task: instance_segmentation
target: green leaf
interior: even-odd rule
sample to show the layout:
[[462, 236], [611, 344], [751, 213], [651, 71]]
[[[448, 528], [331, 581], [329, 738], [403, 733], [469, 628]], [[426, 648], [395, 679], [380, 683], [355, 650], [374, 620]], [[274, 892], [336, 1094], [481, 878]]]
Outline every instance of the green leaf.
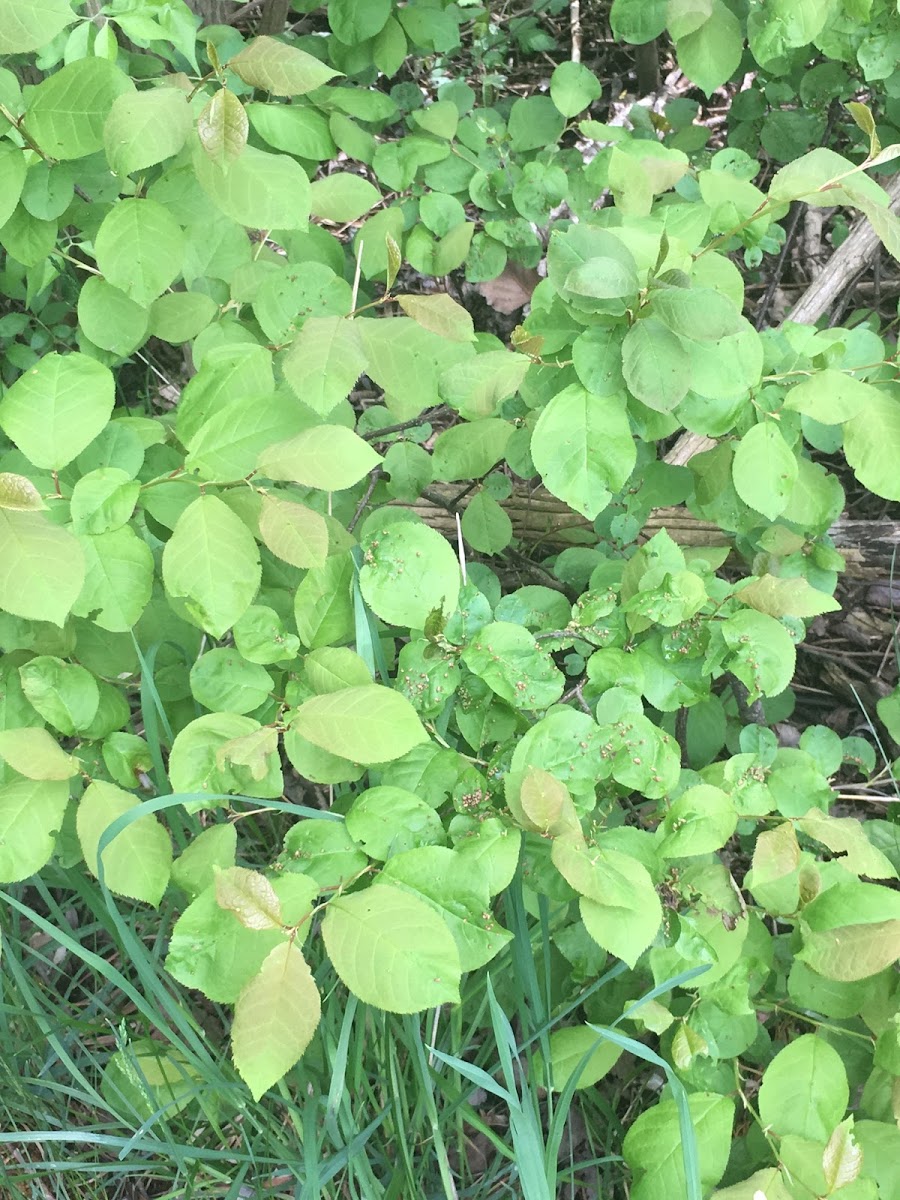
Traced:
[[380, 878], [426, 902], [439, 914], [451, 932], [456, 943], [462, 972], [477, 970], [493, 959], [510, 940], [512, 935], [497, 924], [490, 910], [488, 893], [483, 876], [471, 860], [467, 861], [455, 851], [442, 846], [432, 845], [391, 855]]
[[669, 0], [667, 15], [667, 25], [670, 36], [676, 41], [687, 34], [695, 31], [711, 16], [713, 8], [713, 0]]
[[197, 132], [200, 143], [208, 159], [225, 173], [230, 165], [242, 155], [246, 147], [249, 129], [248, 115], [243, 103], [227, 88], [220, 88], [211, 98], [198, 117]]
[[[153, 814], [147, 814], [130, 821], [103, 850], [102, 858], [105, 884], [115, 894], [138, 900], [157, 907], [168, 885], [172, 861], [172, 848], [168, 833]], [[79, 802], [76, 815], [76, 825], [79, 842], [88, 868], [95, 877], [98, 873], [98, 851], [101, 836], [116, 819], [140, 806], [140, 802], [131, 794], [109, 783], [95, 780], [87, 789]]]
[[174, 925], [165, 965], [168, 972], [186, 987], [198, 989], [211, 1000], [220, 1003], [234, 1003], [262, 966], [269, 953], [279, 945], [290, 944], [291, 937], [287, 930], [298, 925], [310, 916], [318, 889], [314, 880], [302, 874], [290, 872], [273, 878], [271, 884], [280, 904], [286, 930], [251, 930], [242, 925], [233, 913], [220, 907], [216, 900], [215, 887], [211, 884], [195, 898]]
[[96, 679], [86, 668], [51, 655], [43, 655], [32, 658], [18, 669], [23, 690], [28, 699], [40, 715], [64, 736], [70, 737], [86, 729], [95, 717], [99, 703], [99, 691]]
[[[308, 741], [291, 725], [285, 732], [283, 738], [284, 751], [298, 775], [313, 782], [331, 785], [341, 783], [355, 782], [361, 778], [365, 770], [362, 765], [330, 753]], [[360, 867], [364, 866], [367, 860], [363, 855], [363, 862]]]
[[485, 418], [477, 421], [461, 423], [446, 430], [437, 437], [432, 451], [435, 478], [450, 481], [484, 477], [502, 458], [514, 428], [511, 424], [498, 418]]
[[622, 370], [622, 342], [626, 331], [619, 325], [589, 327], [575, 339], [572, 348], [573, 365], [579, 380], [589, 392], [599, 396], [620, 396], [626, 391]]
[[283, 360], [283, 371], [286, 380], [300, 400], [317, 414], [326, 418], [340, 402], [346, 398], [367, 366], [367, 358], [361, 342], [358, 323], [339, 316], [308, 317]]
[[299, 640], [294, 634], [288, 633], [280, 616], [274, 609], [263, 605], [252, 605], [233, 626], [233, 634], [236, 647], [243, 658], [251, 662], [266, 665], [282, 662], [294, 658], [299, 650]]
[[441, 819], [426, 801], [400, 787], [379, 786], [363, 791], [354, 801], [346, 816], [346, 831], [370, 858], [385, 861], [415, 848], [443, 844], [444, 834]]
[[229, 60], [228, 68], [233, 71], [245, 82], [279, 96], [301, 95], [314, 90], [341, 74], [317, 58], [296, 47], [268, 36], [260, 36], [253, 39], [236, 55]]
[[297, 711], [294, 724], [300, 734], [315, 745], [345, 759], [366, 764], [392, 761], [401, 757], [416, 745], [428, 741], [428, 736], [410, 702], [397, 691], [375, 684], [341, 690], [313, 697], [302, 704]]
[[213, 319], [218, 311], [217, 306], [211, 297], [199, 292], [174, 292], [160, 296], [151, 306], [149, 313], [149, 333], [153, 336], [173, 344], [180, 344], [196, 337]]
[[322, 568], [309, 571], [299, 585], [295, 594], [294, 617], [298, 634], [302, 643], [311, 649], [350, 640], [354, 633], [354, 613], [351, 586], [356, 571], [350, 555], [331, 556]]
[[511, 793], [507, 798], [510, 809], [518, 823], [527, 830], [557, 837], [569, 832], [580, 836], [581, 832], [577, 814], [566, 786], [549, 772], [534, 766], [529, 766], [524, 773], [518, 798], [514, 798]]
[[239, 224], [255, 229], [305, 230], [308, 226], [310, 181], [301, 166], [289, 156], [270, 154], [249, 145], [226, 169], [213, 161], [198, 144], [193, 160], [195, 172], [203, 190], [223, 213]]
[[313, 182], [310, 188], [310, 211], [312, 215], [324, 220], [342, 224], [355, 221], [381, 201], [381, 195], [377, 188], [367, 180], [349, 171], [333, 173]]
[[375, 383], [385, 391], [387, 406], [397, 420], [406, 420], [439, 403], [438, 379], [447, 368], [474, 356], [472, 344], [452, 342], [426, 329], [410, 318], [397, 317], [390, 320], [361, 319], [356, 322], [368, 362], [366, 372]]
[[738, 816], [732, 799], [719, 788], [704, 783], [687, 789], [670, 807], [662, 826], [662, 838], [657, 852], [664, 858], [678, 858], [706, 854], [721, 848], [733, 834], [737, 824]]
[[232, 396], [216, 407], [193, 435], [186, 440], [188, 453], [185, 459], [185, 469], [203, 479], [233, 479], [248, 476], [255, 470], [261, 450], [293, 433], [305, 423], [292, 398], [282, 390], [265, 395]]
[[403, 295], [395, 297], [400, 308], [424, 328], [452, 341], [465, 342], [474, 340], [475, 335], [472, 317], [465, 309], [444, 292], [425, 296]]
[[396, 75], [407, 55], [407, 41], [401, 25], [393, 17], [389, 17], [382, 29], [374, 38], [372, 50], [373, 60], [377, 68], [384, 75], [390, 77]]
[[746, 609], [728, 618], [721, 626], [722, 637], [733, 652], [728, 664], [729, 668], [748, 688], [753, 698], [763, 695], [776, 696], [788, 686], [793, 676], [796, 663], [796, 649], [788, 629], [781, 622], [766, 614]]
[[[623, 1142], [622, 1151], [626, 1163], [636, 1175], [630, 1194], [633, 1200], [668, 1200], [687, 1195], [684, 1167], [684, 1151], [678, 1106], [675, 1100], [665, 1100], [641, 1113], [630, 1127]], [[687, 1104], [697, 1146], [700, 1181], [705, 1192], [719, 1181], [724, 1173], [730, 1153], [734, 1103], [730, 1097], [699, 1091], [688, 1096]]]
[[188, 611], [198, 624], [214, 637], [221, 637], [249, 607], [259, 587], [261, 576], [259, 555], [253, 537], [242, 521], [217, 497], [204, 494], [187, 507], [178, 519], [171, 537], [165, 546], [162, 558], [162, 574], [166, 590], [170, 596], [184, 600]]
[[554, 1091], [562, 1091], [586, 1054], [591, 1053], [578, 1075], [575, 1087], [580, 1088], [591, 1087], [605, 1077], [614, 1066], [624, 1051], [621, 1047], [604, 1038], [587, 1025], [579, 1025], [557, 1029], [551, 1032], [549, 1041], [550, 1051], [550, 1066]]
[[348, 46], [354, 46], [375, 36], [383, 29], [390, 16], [392, 6], [390, 0], [330, 0], [328, 8], [328, 20], [331, 29], [338, 41]]
[[321, 1001], [309, 967], [300, 951], [292, 942], [285, 941], [270, 951], [257, 974], [247, 983], [236, 1003], [231, 1035], [234, 1064], [256, 1101], [298, 1062], [312, 1038], [319, 1023]]
[[780, 1167], [769, 1167], [757, 1171], [743, 1182], [737, 1183], [723, 1189], [716, 1189], [712, 1194], [713, 1200], [757, 1200], [761, 1193], [767, 1200], [793, 1200], [794, 1193], [787, 1188]]
[[[277, 736], [267, 738], [274, 730], [264, 728], [253, 718], [228, 712], [207, 714], [190, 722], [176, 734], [169, 758], [169, 776], [173, 792], [239, 793], [264, 798], [278, 797], [282, 794], [284, 783], [277, 747]], [[201, 801], [192, 800], [186, 803], [191, 812], [204, 805]]]
[[293, 871], [301, 865], [307, 875], [316, 880], [320, 888], [338, 888], [343, 883], [348, 883], [366, 869], [368, 860], [347, 832], [346, 824], [341, 821], [299, 821], [288, 829], [280, 862]]
[[737, 306], [725, 295], [710, 288], [695, 287], [691, 288], [673, 288], [653, 293], [652, 311], [673, 333], [692, 340], [718, 342], [723, 338], [737, 334], [747, 326]]
[[66, 780], [79, 773], [80, 767], [78, 761], [64, 751], [46, 729], [39, 727], [0, 730], [0, 757], [15, 771], [31, 780]]
[[727, 81], [739, 66], [744, 47], [740, 22], [722, 0], [714, 0], [710, 17], [694, 31], [678, 39], [676, 48], [679, 66], [686, 76], [709, 96], [720, 86]]
[[632, 394], [653, 409], [662, 412], [671, 411], [688, 392], [691, 382], [691, 363], [687, 352], [678, 337], [659, 320], [649, 317], [636, 322], [627, 333], [622, 344], [622, 367], [624, 378]]
[[390, 1012], [410, 1013], [459, 1000], [460, 964], [456, 944], [446, 924], [428, 904], [412, 895], [388, 884], [376, 884], [359, 893], [340, 896], [329, 903], [321, 930], [331, 962], [343, 982], [358, 999]]
[[103, 149], [105, 123], [118, 96], [135, 91], [134, 85], [127, 75], [106, 59], [88, 56], [65, 65], [31, 90], [23, 123], [24, 129], [45, 154], [57, 159], [78, 159]]
[[[868, 401], [864, 410], [844, 424], [844, 452], [859, 481], [869, 490], [889, 500], [900, 500], [900, 474], [897, 470], [900, 452], [900, 403], [891, 395], [880, 390]], [[2, 421], [3, 405], [0, 401], [0, 425]]]
[[191, 667], [190, 676], [191, 694], [205, 709], [215, 712], [249, 713], [261, 706], [273, 690], [272, 678], [262, 665], [247, 661], [232, 649], [222, 647], [211, 649], [199, 657]]
[[84, 534], [79, 539], [84, 561], [84, 582], [73, 608], [78, 616], [89, 616], [96, 625], [111, 632], [129, 632], [138, 621], [152, 594], [155, 564], [152, 551], [130, 525], [97, 535]]
[[0, 229], [0, 243], [11, 257], [26, 267], [35, 267], [52, 253], [58, 232], [56, 220], [40, 220], [35, 218], [20, 204], [6, 223]]
[[827, 612], [840, 611], [841, 604], [831, 596], [815, 588], [804, 577], [790, 578], [778, 578], [772, 575], [764, 575], [739, 588], [738, 594], [742, 602], [761, 612], [777, 617], [788, 616], [808, 618]]
[[148, 310], [131, 299], [123, 292], [98, 276], [91, 276], [85, 280], [80, 292], [77, 311], [79, 324], [86, 337], [97, 346], [124, 358], [145, 342], [148, 333], [149, 315]]
[[[867, 206], [886, 207], [888, 197], [876, 181], [857, 171], [857, 165], [826, 147], [818, 147], [783, 167], [775, 174], [769, 186], [769, 197], [772, 202], [780, 204], [802, 199], [815, 207], [830, 206], [835, 204], [867, 202]], [[853, 196], [834, 181], [849, 176], [848, 188], [857, 195]]]
[[310, 105], [274, 105], [270, 103], [252, 103], [246, 106], [246, 112], [255, 131], [272, 147], [297, 157], [319, 161], [326, 161], [333, 158], [337, 151], [325, 114]]
[[900, 955], [900, 894], [878, 884], [850, 882], [836, 884], [822, 892], [803, 909], [801, 923], [803, 946], [797, 956], [825, 978], [846, 982], [868, 978], [894, 963]]
[[774, 521], [785, 509], [798, 474], [797, 459], [785, 441], [776, 421], [766, 420], [752, 427], [743, 437], [735, 450], [732, 468], [733, 485], [741, 499], [752, 508]]
[[163, 86], [140, 92], [124, 92], [114, 101], [104, 125], [103, 136], [107, 160], [114, 173], [123, 176], [154, 165], [178, 154], [184, 145], [192, 127], [191, 110], [186, 95], [177, 88]]
[[498, 554], [510, 544], [513, 534], [512, 522], [506, 512], [487, 491], [481, 490], [468, 504], [463, 514], [461, 526], [464, 539], [476, 551], [486, 554]]
[[579, 835], [558, 837], [553, 843], [552, 860], [560, 874], [580, 895], [580, 915], [589, 935], [605, 950], [626, 962], [632, 968], [657, 935], [662, 919], [662, 909], [650, 876], [646, 868], [637, 860], [622, 852], [588, 847]]
[[325, 424], [303, 431], [291, 439], [271, 445], [260, 455], [259, 468], [262, 474], [273, 480], [289, 480], [302, 485], [328, 491], [339, 491], [354, 486], [381, 462], [381, 458], [366, 441], [344, 426]]
[[115, 397], [115, 386], [112, 372], [96, 360], [80, 353], [61, 355], [54, 352], [43, 356], [34, 367], [22, 374], [0, 401], [0, 426], [34, 466], [57, 470], [67, 465], [92, 442], [109, 420]]
[[602, 90], [600, 83], [594, 74], [581, 63], [571, 62], [563, 62], [556, 67], [550, 79], [550, 96], [555, 106], [561, 114], [567, 118], [573, 118], [600, 97]]
[[505, 890], [511, 881], [517, 867], [521, 842], [521, 832], [508, 827], [496, 818], [478, 819], [457, 816], [451, 823], [451, 835], [455, 842], [455, 851], [467, 866], [478, 871], [483, 879], [489, 895], [494, 896]]
[[61, 627], [80, 593], [85, 577], [85, 559], [77, 540], [72, 534], [46, 519], [41, 512], [19, 511], [2, 508], [0, 512], [0, 609], [32, 621], [49, 621]]
[[460, 115], [456, 104], [449, 100], [438, 100], [415, 110], [410, 115], [410, 119], [414, 126], [437, 137], [449, 140], [453, 139], [457, 131]]
[[236, 854], [237, 834], [235, 825], [229, 821], [209, 826], [192, 839], [172, 865], [171, 882], [188, 894], [192, 899], [214, 884], [216, 868], [234, 867]]
[[123, 200], [113, 206], [101, 223], [95, 239], [95, 253], [98, 266], [109, 283], [118, 288], [138, 304], [146, 306], [163, 292], [181, 272], [185, 250], [185, 235], [175, 219], [163, 205], [153, 200], [132, 198]]
[[636, 449], [623, 401], [618, 397], [602, 397], [592, 394], [580, 385], [572, 384], [553, 397], [538, 419], [531, 442], [534, 463], [547, 489], [592, 521], [609, 504], [612, 492], [619, 490], [628, 479], [636, 463]]
[[8, 143], [3, 143], [0, 147], [0, 226], [5, 225], [16, 210], [26, 179], [27, 167], [23, 150]]
[[851, 872], [874, 879], [897, 879], [897, 873], [890, 860], [868, 840], [864, 824], [852, 817], [839, 818], [831, 816], [814, 807], [796, 822], [796, 828], [807, 836], [823, 844], [834, 854], [841, 856], [841, 863]]
[[70, 513], [74, 532], [78, 534], [102, 534], [118, 528], [126, 523], [132, 515], [140, 490], [140, 483], [118, 467], [105, 467], [89, 472], [78, 480], [73, 490], [70, 505]]
[[414, 521], [391, 522], [380, 529], [372, 528], [362, 541], [364, 563], [359, 574], [360, 587], [364, 598], [376, 614], [387, 623], [413, 629], [424, 629], [430, 615], [439, 609], [448, 617], [456, 608], [461, 580], [459, 562], [451, 546], [437, 531]]
[[512, 354], [504, 350], [481, 353], [467, 361], [456, 363], [442, 373], [439, 384], [441, 397], [467, 420], [494, 415], [502, 401], [514, 395], [521, 384], [531, 364], [526, 355]]
[[804, 1034], [793, 1040], [778, 1053], [765, 1070], [758, 1097], [760, 1119], [778, 1138], [790, 1134], [816, 1141], [826, 1142], [845, 1114], [849, 1099], [849, 1089], [846, 1070], [839, 1054], [825, 1039], [812, 1034]]
[[554, 664], [548, 652], [542, 649], [529, 631], [520, 625], [504, 622], [493, 622], [482, 627], [462, 655], [462, 660], [469, 669], [485, 681], [494, 692], [516, 708], [535, 710], [546, 709], [558, 701], [564, 689], [564, 677]]
[[368, 667], [360, 655], [346, 647], [325, 647], [308, 653], [304, 659], [304, 673], [311, 688], [318, 694], [324, 694], [345, 688], [371, 684], [372, 677]]
[[270, 395], [275, 388], [271, 353], [259, 344], [224, 344], [211, 349], [205, 354], [199, 370], [183, 390], [176, 412], [176, 430], [179, 440], [185, 445], [190, 444], [206, 421], [210, 421], [232, 401]]
[[879, 401], [882, 393], [871, 385], [860, 381], [845, 372], [833, 369], [827, 369], [818, 372], [787, 392], [784, 402], [785, 409], [801, 412], [824, 424], [839, 424], [849, 420]]
[[264, 544], [280, 559], [302, 569], [322, 567], [328, 555], [329, 541], [328, 526], [324, 515], [304, 505], [280, 499], [273, 495], [264, 495], [259, 520], [259, 531]]
[[660, 35], [666, 27], [666, 0], [614, 0], [610, 14], [610, 20], [614, 36], [633, 45], [646, 44]]
[[0, 787], [0, 882], [9, 883], [25, 880], [38, 871], [47, 863], [53, 853], [57, 835], [61, 828], [69, 797], [69, 784], [64, 781], [30, 780], [24, 779]]
[[157, 1111], [164, 1110], [173, 1116], [191, 1105], [203, 1081], [198, 1068], [179, 1051], [151, 1038], [132, 1038], [113, 1054], [105, 1064], [101, 1084], [101, 1092], [111, 1107], [119, 1111], [133, 1111], [140, 1121], [151, 1121]]
[[548, 96], [536, 95], [515, 100], [509, 113], [508, 124], [508, 131], [512, 148], [515, 152], [524, 152], [541, 149], [556, 144], [565, 128], [565, 119]]
[[25, 6], [17, 0], [0, 0], [0, 55], [20, 54], [39, 49], [55, 38], [57, 34], [76, 19], [68, 0], [34, 0]]

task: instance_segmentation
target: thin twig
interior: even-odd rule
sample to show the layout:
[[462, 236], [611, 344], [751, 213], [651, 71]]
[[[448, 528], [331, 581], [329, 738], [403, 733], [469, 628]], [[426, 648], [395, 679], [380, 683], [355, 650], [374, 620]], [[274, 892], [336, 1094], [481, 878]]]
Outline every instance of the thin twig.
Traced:
[[581, 63], [582, 37], [582, 31], [580, 15], [580, 0], [570, 0], [571, 57], [571, 62]]
[[352, 532], [369, 502], [379, 479], [382, 473], [381, 468], [376, 467], [369, 474], [369, 482], [365, 492], [358, 504], [353, 516], [348, 524], [348, 531]]
[[801, 216], [805, 210], [805, 206], [799, 201], [794, 203], [787, 230], [785, 240], [778, 258], [775, 264], [765, 292], [757, 308], [755, 326], [756, 330], [762, 330], [772, 302], [779, 285], [786, 260], [793, 246], [794, 240]]
[[361, 437], [367, 441], [378, 441], [391, 434], [428, 423], [430, 417], [437, 414], [443, 406], [439, 406], [430, 412], [426, 411], [415, 418], [371, 431], [362, 433]]
[[250, 0], [250, 2], [245, 4], [229, 16], [224, 23], [233, 26], [238, 24], [244, 17], [252, 15], [264, 5], [267, 0]]

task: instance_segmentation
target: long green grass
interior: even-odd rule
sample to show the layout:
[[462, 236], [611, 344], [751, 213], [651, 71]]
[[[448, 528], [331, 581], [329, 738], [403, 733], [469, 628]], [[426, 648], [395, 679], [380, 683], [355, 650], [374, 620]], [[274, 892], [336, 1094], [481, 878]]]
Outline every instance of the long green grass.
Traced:
[[[609, 1088], [574, 1093], [578, 1135], [569, 1119], [572, 1088], [556, 1094], [545, 1088], [546, 1035], [585, 995], [554, 1009], [543, 964], [553, 914], [544, 908], [536, 921], [528, 920], [518, 881], [509, 892], [504, 916], [516, 937], [490, 969], [503, 983], [503, 1006], [482, 973], [468, 977], [461, 1006], [400, 1018], [367, 1008], [346, 995], [324, 963], [316, 973], [324, 998], [322, 1025], [302, 1064], [260, 1104], [253, 1104], [227, 1059], [228, 1012], [183, 993], [160, 969], [174, 912], [151, 913], [115, 901], [78, 867], [10, 889], [0, 900], [4, 966], [0, 1010], [0, 1150], [4, 1199], [124, 1197], [243, 1200], [251, 1196], [402, 1198], [575, 1197], [588, 1179], [606, 1196], [617, 1193], [623, 1173], [616, 1154], [623, 1135]], [[135, 1059], [133, 1085], [124, 1094], [103, 1078], [112, 1055], [150, 1037], [164, 1053], [179, 1055], [189, 1098], [182, 1108], [172, 1102], [134, 1104], [142, 1083]], [[595, 992], [617, 973], [615, 969], [589, 989]]]
[[[621, 1095], [639, 1090], [639, 1071], [576, 1093], [573, 1077], [560, 1093], [549, 1088], [549, 1034], [624, 970], [619, 963], [577, 995], [556, 996], [552, 956], [553, 907], [545, 897], [530, 911], [519, 873], [503, 897], [500, 918], [514, 937], [489, 970], [465, 978], [461, 1004], [412, 1017], [389, 1016], [360, 1004], [342, 988], [326, 960], [313, 965], [323, 1002], [321, 1025], [301, 1064], [259, 1104], [254, 1104], [227, 1057], [230, 1012], [186, 992], [163, 971], [167, 935], [178, 913], [168, 898], [158, 913], [114, 898], [103, 883], [102, 850], [136, 816], [163, 810], [178, 847], [200, 828], [182, 804], [197, 799], [226, 802], [240, 814], [241, 798], [169, 795], [161, 748], [172, 741], [168, 718], [154, 683], [155, 647], [141, 655], [141, 724], [153, 756], [157, 797], [117, 819], [101, 839], [99, 879], [91, 878], [80, 863], [47, 869], [36, 881], [0, 892], [0, 1184], [0, 1200], [244, 1200], [259, 1196], [300, 1200], [487, 1200], [508, 1195], [530, 1200], [623, 1195]], [[243, 854], [249, 866], [268, 863], [292, 819], [330, 815], [285, 801], [253, 800], [241, 822]], [[161, 1058], [178, 1064], [177, 1094], [151, 1089], [135, 1053], [149, 1038]], [[686, 1174], [690, 1181], [692, 1134], [686, 1126]], [[114, 1054], [125, 1067], [116, 1077], [107, 1070]], [[371, 636], [368, 651], [376, 667], [380, 644]], [[654, 989], [654, 997], [683, 979]]]

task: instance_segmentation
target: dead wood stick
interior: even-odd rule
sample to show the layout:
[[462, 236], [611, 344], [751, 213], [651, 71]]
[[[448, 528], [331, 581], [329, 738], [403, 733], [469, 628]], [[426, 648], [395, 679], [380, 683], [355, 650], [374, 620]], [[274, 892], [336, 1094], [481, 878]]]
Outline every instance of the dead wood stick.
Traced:
[[[549, 551], [580, 544], [594, 545], [597, 541], [592, 524], [544, 489], [524, 483], [516, 483], [511, 496], [500, 503], [512, 522], [514, 537], [531, 546], [543, 546]], [[890, 520], [860, 521], [840, 518], [830, 530], [830, 534], [847, 564], [847, 575], [853, 579], [875, 581], [889, 578], [895, 553], [900, 554], [900, 525]], [[643, 538], [649, 537], [663, 528], [682, 546], [709, 547], [729, 545], [729, 538], [715, 524], [696, 518], [685, 509], [677, 507], [656, 510], [650, 516], [643, 530]], [[434, 483], [428, 488], [430, 499], [419, 498], [409, 506], [422, 520], [452, 540], [457, 536], [454, 502], [460, 491], [459, 485]], [[458, 501], [456, 508], [462, 513], [474, 494], [469, 493]]]

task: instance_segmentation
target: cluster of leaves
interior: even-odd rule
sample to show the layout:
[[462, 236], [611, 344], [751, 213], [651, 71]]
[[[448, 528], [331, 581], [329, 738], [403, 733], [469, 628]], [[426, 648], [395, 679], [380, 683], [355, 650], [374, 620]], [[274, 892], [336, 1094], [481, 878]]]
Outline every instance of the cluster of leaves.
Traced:
[[[401, 1014], [458, 1001], [461, 976], [486, 969], [512, 938], [492, 908], [520, 871], [533, 917], [548, 920], [564, 998], [618, 958], [627, 968], [549, 1039], [548, 1082], [592, 1085], [620, 1054], [594, 1028], [626, 1019], [637, 1037], [653, 1038], [688, 1090], [707, 1190], [728, 1174], [726, 1196], [871, 1198], [897, 1150], [900, 895], [890, 886], [900, 862], [893, 826], [830, 815], [833, 776], [875, 764], [869, 744], [812, 726], [793, 749], [742, 716], [759, 701], [769, 724], [790, 712], [796, 647], [810, 618], [832, 610], [841, 561], [828, 535], [844, 493], [812, 452], [842, 453], [865, 488], [899, 500], [900, 410], [890, 352], [872, 322], [822, 331], [791, 324], [759, 334], [743, 316], [743, 282], [730, 254], [778, 245], [778, 223], [793, 201], [863, 210], [895, 254], [899, 223], [867, 169], [890, 160], [867, 108], [853, 110], [869, 141], [860, 163], [822, 147], [787, 164], [760, 190], [749, 154], [603, 125], [586, 115], [601, 86], [583, 65], [560, 64], [545, 93], [482, 107], [465, 81], [446, 81], [430, 102], [407, 83], [388, 91], [346, 77], [396, 73], [409, 50], [452, 52], [464, 10], [451, 4], [330, 1], [331, 38], [299, 43], [197, 25], [185, 5], [110, 3], [97, 21], [78, 18], [65, 0], [24, 7], [0, 2], [0, 52], [31, 55], [46, 78], [28, 88], [0, 67], [0, 230], [5, 392], [0, 399], [0, 881], [24, 881], [51, 861], [96, 875], [110, 892], [150, 905], [179, 898], [165, 969], [178, 981], [234, 1009], [233, 1060], [257, 1098], [294, 1066], [315, 1034], [321, 1003], [314, 975], [325, 958], [359, 1000]], [[494, 278], [508, 261], [547, 267], [511, 348], [483, 332], [448, 294], [398, 291], [402, 263], [425, 275]], [[517, 530], [505, 505], [517, 481], [536, 478], [585, 522], [526, 586], [509, 586]], [[684, 1178], [675, 1101], [666, 1099], [635, 1121], [623, 1148], [641, 1200], [678, 1194]], [[666, 5], [616, 3], [614, 19], [663, 8], [684, 69], [708, 87], [700, 57], [728, 66], [706, 34], [736, 21], [724, 2]], [[173, 406], [123, 396], [124, 363], [145, 345], [187, 348], [194, 372]], [[234, 821], [245, 798], [302, 815], [267, 861], [245, 866]], [[651, 509], [680, 504], [722, 529], [722, 547], [682, 548], [665, 531], [637, 544]], [[685, 468], [662, 461], [661, 442], [683, 428], [718, 440]], [[284, 802], [285, 764], [332, 797], [327, 811]], [[461, 516], [456, 543], [422, 521], [421, 499], [438, 494]], [[837, 26], [830, 18], [805, 37], [783, 32], [776, 62]], [[745, 578], [719, 574], [732, 543], [750, 566]], [[753, 863], [738, 887], [724, 847]], [[846, 1113], [860, 1086], [859, 1122]]]

